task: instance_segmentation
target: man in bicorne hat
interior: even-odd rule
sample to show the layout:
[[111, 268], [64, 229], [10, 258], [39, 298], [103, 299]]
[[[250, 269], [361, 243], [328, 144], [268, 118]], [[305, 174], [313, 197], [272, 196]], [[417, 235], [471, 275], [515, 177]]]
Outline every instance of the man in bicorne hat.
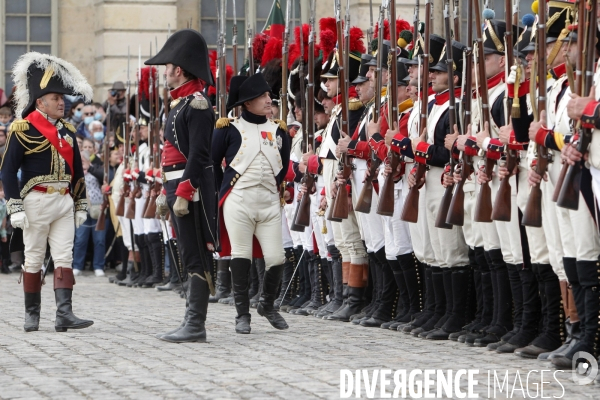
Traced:
[[[187, 269], [189, 285], [188, 304], [183, 323], [176, 329], [156, 337], [171, 342], [204, 342], [206, 338], [205, 326], [211, 277], [209, 272], [212, 265], [212, 253], [218, 248], [217, 211], [215, 180], [210, 149], [215, 118], [212, 106], [203, 92], [206, 85], [215, 85], [210, 71], [207, 47], [204, 39], [196, 30], [184, 29], [172, 35], [155, 57], [146, 61], [146, 65], [166, 65], [166, 81], [171, 90], [171, 109], [166, 122], [162, 160], [163, 179], [168, 207], [174, 217], [171, 221], [175, 227], [182, 262]], [[167, 211], [157, 202], [157, 211], [164, 216]]]
[[[13, 227], [21, 229], [25, 256], [22, 277], [25, 295], [25, 332], [38, 331], [41, 303], [42, 267], [48, 243], [55, 267], [54, 274], [54, 286], [57, 309], [55, 331], [64, 332], [68, 329], [82, 329], [92, 325], [94, 321], [78, 319], [72, 312], [72, 293], [75, 282], [72, 269], [74, 230], [87, 220], [87, 206], [85, 182], [79, 148], [75, 136], [75, 127], [63, 120], [65, 107], [64, 95], [82, 95], [87, 102], [91, 101], [92, 89], [80, 72], [71, 64], [56, 57], [35, 52], [30, 52], [21, 56], [13, 68], [13, 80], [16, 85], [16, 121], [12, 123], [1, 167], [8, 212]], [[13, 236], [13, 246], [17, 245]], [[20, 180], [17, 175], [20, 169]]]

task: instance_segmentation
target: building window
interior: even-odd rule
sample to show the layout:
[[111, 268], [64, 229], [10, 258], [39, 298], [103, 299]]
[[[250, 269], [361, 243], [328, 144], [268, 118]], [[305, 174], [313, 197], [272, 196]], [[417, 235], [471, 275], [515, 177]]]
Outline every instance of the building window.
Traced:
[[1, 87], [5, 89], [7, 96], [11, 93], [13, 85], [11, 77], [12, 68], [18, 57], [29, 51], [34, 51], [51, 54], [56, 52], [57, 12], [57, 0], [0, 0], [0, 19], [3, 27], [0, 33], [0, 60], [3, 60], [2, 65], [3, 70], [0, 79]]

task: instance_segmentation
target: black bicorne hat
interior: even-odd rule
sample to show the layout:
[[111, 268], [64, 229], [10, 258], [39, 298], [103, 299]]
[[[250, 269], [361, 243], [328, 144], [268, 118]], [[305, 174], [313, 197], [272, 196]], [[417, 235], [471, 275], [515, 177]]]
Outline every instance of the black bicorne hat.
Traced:
[[[445, 45], [445, 38], [442, 37], [436, 34], [430, 34], [430, 55], [429, 60], [430, 66], [435, 65], [438, 61]], [[412, 58], [403, 62], [409, 65], [418, 65], [418, 56], [419, 56], [424, 54], [424, 42], [422, 37], [419, 37], [419, 40], [417, 40], [415, 47], [413, 50]]]
[[169, 63], [179, 66], [211, 86], [215, 86], [215, 82], [209, 64], [209, 59], [207, 45], [202, 35], [197, 31], [190, 29], [185, 29], [176, 32], [169, 37], [160, 51], [152, 58], [144, 62], [147, 65], [165, 65]]
[[36, 52], [28, 52], [19, 57], [12, 70], [12, 77], [16, 87], [14, 94], [16, 102], [15, 109], [16, 118], [24, 118], [35, 110], [36, 100], [46, 94], [53, 93], [82, 96], [85, 102], [91, 102], [93, 94], [93, 90], [79, 70], [70, 63], [57, 57]]
[[[361, 54], [356, 52], [350, 52], [348, 57], [349, 61], [349, 66], [345, 69], [348, 73], [348, 78], [349, 82], [353, 82], [357, 77], [359, 73], [361, 62]], [[330, 63], [331, 67], [329, 69], [326, 73], [321, 74], [321, 79], [332, 78], [339, 78], [339, 66], [338, 53], [337, 48], [329, 57], [331, 58]]]
[[352, 84], [359, 84], [368, 81], [368, 79], [366, 75], [369, 70], [370, 65], [369, 64], [369, 60], [370, 62], [373, 58], [374, 57], [368, 54], [362, 54], [361, 57], [361, 62], [358, 76], [352, 82]]
[[230, 89], [227, 104], [227, 109], [228, 111], [234, 108], [234, 107], [242, 105], [245, 101], [250, 101], [262, 95], [267, 92], [272, 96], [271, 88], [261, 73], [257, 73], [249, 77], [247, 76], [233, 76], [230, 83]]

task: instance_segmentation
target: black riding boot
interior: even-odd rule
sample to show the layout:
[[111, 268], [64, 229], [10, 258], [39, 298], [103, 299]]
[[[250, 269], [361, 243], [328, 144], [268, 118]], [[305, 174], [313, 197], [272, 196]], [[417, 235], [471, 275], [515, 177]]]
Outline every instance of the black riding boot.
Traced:
[[447, 340], [450, 334], [462, 331], [463, 327], [466, 323], [469, 310], [468, 301], [471, 289], [471, 276], [469, 267], [452, 267], [450, 277], [452, 300], [451, 299], [452, 308], [450, 313], [443, 326], [435, 331], [427, 335], [427, 339], [436, 340]]
[[370, 318], [365, 320], [361, 321], [360, 325], [367, 327], [381, 327], [382, 324], [391, 320], [394, 314], [394, 310], [396, 306], [398, 298], [398, 288], [393, 268], [401, 273], [401, 268], [397, 260], [386, 260], [385, 248], [381, 248], [376, 254], [379, 263], [381, 278], [381, 292], [379, 304], [372, 314]]
[[341, 256], [338, 249], [333, 245], [328, 247], [328, 251], [332, 258], [331, 265], [333, 284], [333, 297], [325, 308], [315, 315], [318, 317], [324, 318], [339, 310], [343, 303], [344, 298], [343, 295], [344, 288]]
[[363, 277], [368, 266], [366, 265], [354, 264], [350, 264], [348, 275], [348, 294], [347, 303], [345, 307], [339, 309], [335, 312], [327, 317], [328, 320], [334, 320], [346, 322], [350, 321], [350, 317], [360, 312], [363, 302], [363, 298], [366, 285]]
[[468, 254], [469, 258], [469, 264], [472, 271], [472, 282], [474, 293], [470, 299], [473, 303], [471, 309], [473, 317], [463, 328], [461, 331], [453, 333], [449, 335], [449, 340], [457, 341], [460, 336], [470, 333], [474, 327], [478, 325], [481, 321], [483, 309], [483, 300], [481, 286], [481, 271], [477, 263], [476, 250], [475, 248], [469, 248]]
[[205, 323], [207, 314], [209, 291], [208, 283], [197, 274], [190, 274], [187, 281], [189, 282], [188, 301], [189, 301], [185, 317], [185, 325], [173, 333], [158, 337], [162, 340], [174, 343], [199, 342], [206, 342], [206, 336]]
[[552, 351], [560, 347], [562, 343], [564, 335], [564, 311], [561, 302], [561, 295], [559, 279], [549, 264], [538, 264], [538, 281], [541, 294], [546, 303], [542, 305], [543, 321], [543, 329], [540, 333], [529, 346], [515, 350], [515, 354], [525, 358], [536, 358], [542, 353]]
[[90, 320], [84, 320], [77, 317], [73, 314], [72, 307], [72, 298], [73, 286], [75, 282], [72, 269], [70, 268], [56, 267], [54, 273], [54, 288], [57, 307], [55, 326], [55, 330], [58, 332], [65, 332], [69, 329], [82, 329], [91, 326], [94, 322]]
[[217, 275], [215, 287], [215, 296], [209, 296], [209, 303], [215, 303], [222, 299], [227, 298], [231, 296], [231, 273], [229, 270], [230, 259], [218, 259], [217, 262]]
[[163, 237], [162, 232], [158, 232], [156, 233], [149, 233], [147, 236], [147, 243], [152, 265], [152, 273], [145, 281], [141, 283], [140, 287], [145, 288], [150, 288], [162, 283], [164, 279], [164, 271], [165, 267], [164, 262], [165, 259]]
[[424, 265], [424, 278], [426, 290], [425, 291], [423, 311], [416, 316], [410, 323], [399, 327], [398, 330], [401, 330], [405, 333], [411, 333], [415, 329], [419, 328], [425, 324], [433, 315], [435, 311], [435, 297], [432, 274], [432, 267], [428, 265]]
[[278, 298], [275, 300], [274, 307], [277, 311], [281, 307], [289, 304], [292, 298], [290, 283], [294, 272], [295, 264], [295, 256], [292, 247], [288, 248], [284, 248], [286, 260], [284, 266], [282, 277], [282, 282]]
[[287, 329], [288, 325], [284, 319], [274, 308], [274, 302], [277, 295], [277, 291], [281, 283], [281, 279], [284, 265], [279, 265], [275, 266], [271, 266], [264, 274], [263, 291], [257, 309], [258, 314], [265, 317], [274, 328], [282, 330]]
[[250, 310], [249, 287], [250, 270], [252, 261], [248, 259], [237, 258], [230, 261], [230, 267], [232, 278], [232, 289], [237, 315], [235, 319], [236, 321], [236, 325], [235, 329], [236, 333], [249, 334], [251, 330], [250, 326], [251, 318]]
[[41, 288], [42, 284], [41, 280], [42, 274], [42, 270], [35, 273], [30, 273], [23, 271], [22, 275], [23, 283], [25, 306], [25, 321], [24, 328], [25, 332], [37, 331], [39, 329], [39, 325], [41, 306]]
[[443, 316], [446, 310], [446, 296], [444, 288], [444, 271], [439, 267], [431, 267], [432, 273], [433, 293], [435, 302], [433, 315], [420, 327], [412, 330], [411, 334], [415, 336], [419, 336], [423, 333], [429, 332], [436, 328], [435, 326]]
[[304, 307], [296, 311], [296, 314], [301, 315], [310, 315], [314, 313], [324, 304], [323, 289], [323, 273], [321, 265], [322, 261], [320, 257], [312, 252], [309, 252], [310, 260], [309, 266], [310, 270], [309, 276], [311, 277], [311, 298], [309, 303]]

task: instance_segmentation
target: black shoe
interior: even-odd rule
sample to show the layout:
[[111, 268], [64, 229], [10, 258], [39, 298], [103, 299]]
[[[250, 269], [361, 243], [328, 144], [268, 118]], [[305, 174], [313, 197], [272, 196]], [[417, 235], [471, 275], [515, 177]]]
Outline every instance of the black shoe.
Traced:
[[277, 296], [277, 291], [280, 285], [284, 265], [271, 266], [264, 274], [263, 293], [259, 302], [257, 309], [258, 314], [265, 317], [274, 328], [282, 330], [287, 329], [289, 327], [285, 320], [274, 308], [274, 302]]
[[165, 291], [176, 291], [181, 290], [182, 286], [182, 285], [178, 283], [168, 282], [168, 283], [162, 286], [156, 286], [155, 289], [160, 292]]
[[426, 337], [426, 339], [433, 340], [448, 340], [451, 333], [446, 331], [442, 328], [439, 328], [429, 333]]
[[369, 317], [371, 318], [363, 319], [360, 323], [360, 325], [364, 327], [380, 327], [387, 321], [381, 320], [373, 317]]
[[489, 333], [483, 337], [478, 338], [474, 340], [474, 346], [477, 347], [488, 347], [486, 346], [492, 343], [496, 343], [500, 341], [500, 337], [493, 333]]
[[519, 348], [517, 347], [519, 346], [508, 343], [504, 343], [496, 348], [495, 351], [499, 353], [513, 353]]
[[196, 274], [190, 274], [188, 278], [189, 286], [188, 299], [189, 303], [185, 325], [174, 333], [161, 336], [160, 339], [169, 342], [176, 343], [199, 342], [206, 342], [206, 336], [205, 324], [207, 312], [209, 291], [208, 283]]

